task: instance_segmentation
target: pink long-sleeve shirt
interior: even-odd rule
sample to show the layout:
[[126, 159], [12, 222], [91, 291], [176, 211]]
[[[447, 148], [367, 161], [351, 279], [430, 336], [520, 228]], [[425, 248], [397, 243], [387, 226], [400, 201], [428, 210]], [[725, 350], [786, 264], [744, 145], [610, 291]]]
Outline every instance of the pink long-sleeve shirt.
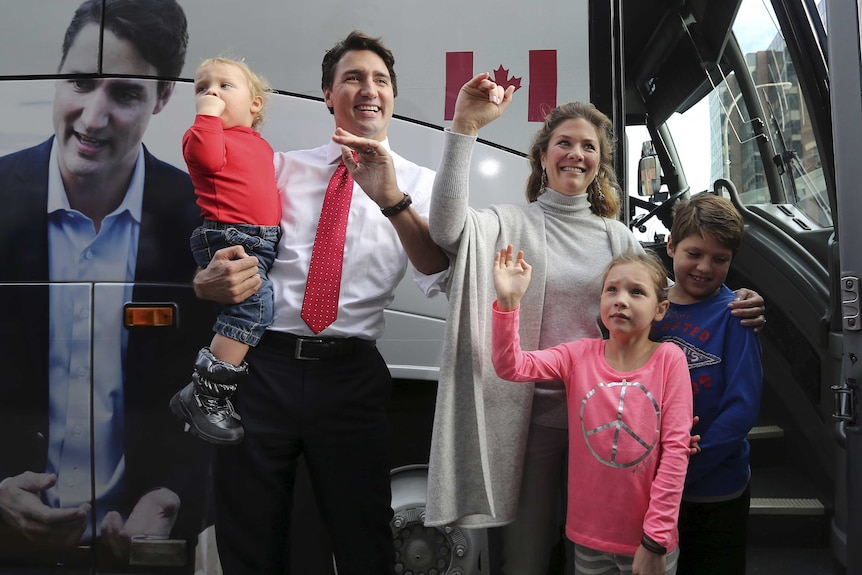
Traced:
[[569, 424], [568, 504], [566, 534], [575, 543], [604, 552], [634, 555], [644, 533], [670, 551], [678, 546], [677, 518], [688, 461], [690, 432], [692, 421], [692, 397], [688, 367], [683, 352], [674, 344], [662, 343], [645, 365], [633, 371], [621, 372], [610, 367], [604, 358], [605, 340], [584, 339], [559, 345], [545, 350], [525, 352], [520, 348], [518, 311], [502, 312], [495, 308], [492, 323], [492, 359], [497, 374], [503, 379], [522, 382], [562, 380], [566, 387]]

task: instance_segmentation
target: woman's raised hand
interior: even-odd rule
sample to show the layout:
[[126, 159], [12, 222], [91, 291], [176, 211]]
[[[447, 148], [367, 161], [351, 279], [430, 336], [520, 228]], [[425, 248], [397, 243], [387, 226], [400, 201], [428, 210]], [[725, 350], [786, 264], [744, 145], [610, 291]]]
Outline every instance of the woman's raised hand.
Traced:
[[511, 86], [505, 89], [491, 80], [489, 73], [484, 72], [475, 76], [461, 88], [456, 101], [451, 130], [453, 132], [472, 136], [476, 136], [480, 129], [500, 116], [511, 102], [515, 87]]

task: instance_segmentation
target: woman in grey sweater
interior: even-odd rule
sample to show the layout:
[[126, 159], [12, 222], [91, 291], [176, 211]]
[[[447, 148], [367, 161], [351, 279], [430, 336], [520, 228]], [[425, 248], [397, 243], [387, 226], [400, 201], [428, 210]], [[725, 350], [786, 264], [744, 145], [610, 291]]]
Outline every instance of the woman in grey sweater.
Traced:
[[[432, 237], [452, 259], [447, 290], [450, 308], [445, 332], [430, 459], [426, 526], [502, 527], [503, 574], [546, 575], [552, 546], [559, 540], [561, 511], [558, 503], [564, 491], [568, 435], [563, 382], [531, 386], [503, 381], [496, 376], [490, 358], [490, 312], [494, 295], [492, 269], [493, 256], [509, 243], [533, 256], [533, 280], [522, 304], [520, 336], [523, 350], [540, 349], [585, 337], [600, 337], [598, 322], [599, 274], [618, 253], [644, 250], [625, 225], [615, 218], [620, 207], [620, 191], [613, 168], [612, 123], [591, 104], [571, 103], [554, 108], [534, 138], [530, 153], [532, 172], [527, 182], [527, 205], [496, 205], [479, 211], [468, 207], [470, 157], [479, 129], [500, 116], [511, 101], [513, 88], [502, 90], [483, 72], [463, 86], [458, 96], [451, 128], [445, 135], [443, 156], [435, 180], [429, 222]], [[747, 299], [739, 303], [747, 324], [758, 326], [764, 303], [758, 294], [745, 290]]]

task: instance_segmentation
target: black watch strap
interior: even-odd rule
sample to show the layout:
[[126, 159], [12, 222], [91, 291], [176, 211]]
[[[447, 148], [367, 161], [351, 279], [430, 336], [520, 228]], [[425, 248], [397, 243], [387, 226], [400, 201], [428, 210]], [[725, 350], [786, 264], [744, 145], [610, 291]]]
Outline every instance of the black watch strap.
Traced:
[[404, 195], [401, 201], [394, 205], [386, 208], [382, 208], [381, 211], [384, 216], [388, 218], [393, 216], [403, 211], [412, 204], [412, 199], [410, 195], [405, 192], [403, 192]]

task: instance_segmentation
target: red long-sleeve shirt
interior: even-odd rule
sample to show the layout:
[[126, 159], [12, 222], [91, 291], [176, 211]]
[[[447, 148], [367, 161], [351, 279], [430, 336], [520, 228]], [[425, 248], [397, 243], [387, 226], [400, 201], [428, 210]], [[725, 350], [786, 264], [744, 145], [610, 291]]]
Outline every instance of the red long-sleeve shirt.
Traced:
[[275, 181], [272, 147], [252, 128], [236, 127], [224, 130], [220, 117], [197, 114], [193, 125], [184, 135], [182, 144], [183, 152], [195, 190], [202, 217], [207, 220], [228, 223], [274, 226], [280, 224], [281, 204]]

